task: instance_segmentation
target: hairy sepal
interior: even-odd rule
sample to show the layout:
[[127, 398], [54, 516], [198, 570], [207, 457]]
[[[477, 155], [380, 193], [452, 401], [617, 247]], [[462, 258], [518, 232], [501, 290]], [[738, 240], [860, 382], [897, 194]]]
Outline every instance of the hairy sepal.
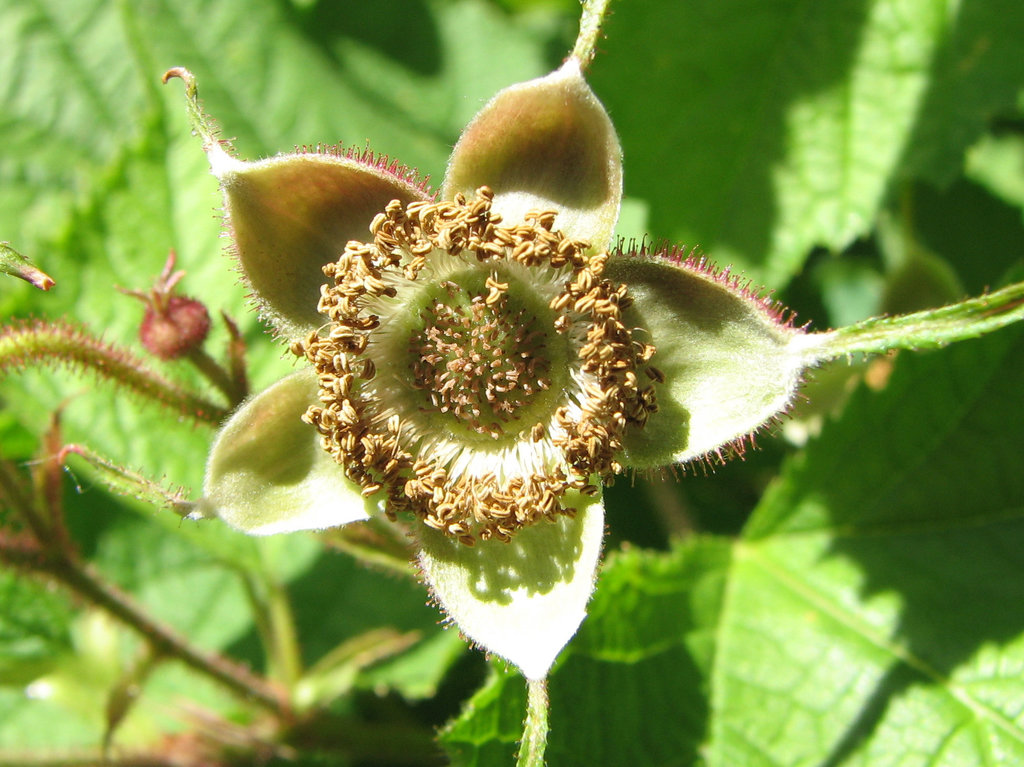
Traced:
[[584, 79], [576, 59], [569, 59], [562, 67], [547, 76], [503, 89], [477, 114], [464, 131], [450, 159], [441, 196], [446, 199], [460, 193], [470, 196], [477, 187], [488, 185], [495, 193], [493, 209], [509, 224], [520, 223], [531, 208], [558, 211], [555, 227], [569, 236], [587, 241], [597, 250], [607, 249], [618, 216], [622, 190], [621, 148], [613, 126], [605, 110]]
[[341, 468], [319, 445], [316, 431], [300, 419], [308, 406], [316, 401], [317, 383], [312, 371], [304, 370], [288, 376], [244, 403], [232, 416], [218, 434], [208, 458], [203, 497], [198, 504], [197, 515], [220, 518], [232, 526], [254, 536], [332, 527], [367, 519], [376, 509], [376, 504], [365, 499], [356, 485], [348, 481]]
[[435, 600], [466, 637], [482, 648], [515, 664], [528, 679], [544, 679], [558, 654], [577, 631], [586, 614], [586, 605], [593, 592], [604, 532], [604, 509], [601, 499], [577, 495], [570, 502], [577, 510], [575, 517], [562, 516], [551, 522], [541, 522], [518, 532], [509, 543], [494, 539], [467, 546], [431, 528], [422, 527], [419, 533], [421, 550], [418, 561]]
[[266, 319], [271, 322], [279, 335], [289, 340], [303, 338], [322, 324], [324, 318], [316, 311], [321, 287], [326, 281], [321, 267], [336, 260], [349, 240], [367, 240], [372, 219], [394, 199], [404, 203], [429, 198], [424, 186], [410, 170], [365, 152], [342, 151], [300, 152], [255, 162], [243, 162], [228, 156], [218, 144], [207, 150], [213, 172], [221, 184], [225, 203], [226, 221], [233, 251]]
[[622, 315], [627, 326], [645, 329], [657, 350], [652, 362], [666, 379], [656, 387], [658, 411], [651, 415], [645, 427], [627, 429], [624, 441], [624, 465], [643, 470], [741, 451], [746, 437], [787, 410], [801, 381], [808, 359], [800, 342], [806, 334], [790, 322], [783, 309], [727, 271], [716, 269], [703, 260], [670, 251], [652, 255], [648, 253], [618, 254], [608, 261], [605, 276], [626, 283], [635, 302]]

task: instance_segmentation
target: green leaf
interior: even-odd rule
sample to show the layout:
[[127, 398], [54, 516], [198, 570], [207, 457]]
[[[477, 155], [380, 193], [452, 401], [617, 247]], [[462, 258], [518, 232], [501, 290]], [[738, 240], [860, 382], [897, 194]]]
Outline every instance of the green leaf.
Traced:
[[[959, 765], [1020, 761], [1024, 756], [1024, 730], [1019, 713], [1020, 670], [1024, 665], [1024, 594], [1017, 553], [1024, 543], [1024, 477], [1018, 469], [1024, 459], [1024, 417], [1017, 405], [1024, 377], [1020, 360], [1024, 335], [1009, 329], [979, 341], [918, 357], [902, 356], [886, 391], [876, 394], [862, 388], [850, 402], [841, 420], [827, 427], [818, 440], [792, 462], [762, 502], [735, 553], [713, 677], [716, 713], [708, 755], [710, 765], [825, 763], [895, 765], [914, 757], [924, 763]], [[909, 722], [913, 721], [914, 741], [905, 739]]]
[[986, 135], [967, 152], [965, 173], [968, 177], [983, 185], [1005, 202], [1018, 208], [1024, 213], [1024, 136], [1014, 134], [999, 136]]
[[70, 646], [70, 628], [73, 614], [69, 603], [59, 594], [47, 589], [42, 585], [7, 571], [0, 571], [0, 687], [22, 687], [47, 671]]
[[650, 223], [654, 236], [698, 246], [719, 262], [741, 268], [759, 282], [779, 286], [793, 277], [816, 244], [838, 250], [868, 232], [892, 185], [910, 169], [946, 181], [959, 169], [963, 151], [980, 135], [993, 112], [1011, 107], [1024, 80], [1024, 61], [1016, 54], [1024, 29], [1024, 8], [1014, 0], [938, 4], [922, 0], [844, 1], [810, 5], [792, 0], [697, 0], [693, 2], [622, 3], [608, 20], [603, 56], [595, 61], [591, 81], [615, 120], [626, 156], [626, 193], [651, 202]]
[[372, 690], [390, 689], [396, 691], [407, 700], [426, 700], [434, 697], [445, 676], [457, 660], [465, 654], [466, 646], [456, 632], [440, 631], [420, 642], [413, 648], [392, 660], [383, 662], [360, 674], [356, 682], [361, 689]]
[[[1024, 543], [1023, 444], [1003, 434], [1021, 434], [1024, 418], [1012, 406], [1024, 384], [1024, 369], [1017, 362], [1024, 343], [1021, 332], [1005, 332], [923, 357], [903, 357], [886, 391], [859, 390], [840, 419], [793, 461], [763, 501], [741, 541], [696, 540], [666, 555], [635, 551], [609, 558], [583, 629], [550, 675], [551, 735], [547, 752], [551, 764], [610, 765], [636, 759], [642, 763], [771, 764], [907, 764], [906, 760], [955, 765], [1019, 761], [1024, 753], [1024, 733], [1017, 704], [1024, 658], [1024, 595], [1016, 553]], [[524, 686], [514, 675], [497, 675], [441, 738], [462, 765], [507, 764], [520, 731]]]

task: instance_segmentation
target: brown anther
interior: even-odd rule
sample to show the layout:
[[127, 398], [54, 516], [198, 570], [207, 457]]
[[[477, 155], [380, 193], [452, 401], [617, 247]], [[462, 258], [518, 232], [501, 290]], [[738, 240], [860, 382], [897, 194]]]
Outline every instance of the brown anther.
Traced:
[[[588, 254], [589, 244], [555, 231], [555, 211], [531, 211], [522, 223], [506, 226], [491, 210], [492, 192], [483, 187], [471, 202], [457, 194], [454, 201], [419, 201], [405, 206], [394, 200], [371, 221], [372, 243], [349, 242], [336, 262], [323, 268], [330, 282], [321, 290], [319, 306], [332, 325], [291, 348], [313, 364], [318, 373], [320, 405], [311, 406], [305, 417], [319, 432], [324, 446], [367, 497], [384, 491], [387, 516], [410, 511], [425, 524], [467, 545], [485, 539], [508, 541], [524, 527], [576, 511], [565, 502], [567, 493], [597, 494], [593, 478], [619, 471], [623, 429], [643, 423], [657, 405], [651, 387], [639, 390], [638, 371], [653, 355], [653, 346], [635, 342], [620, 315], [628, 300], [626, 289], [603, 278], [607, 254]], [[429, 305], [410, 310], [404, 296], [423, 295], [418, 284], [438, 274], [442, 290]], [[536, 287], [517, 275], [535, 268], [542, 270], [539, 308]], [[660, 380], [656, 368], [644, 368], [649, 379]]]

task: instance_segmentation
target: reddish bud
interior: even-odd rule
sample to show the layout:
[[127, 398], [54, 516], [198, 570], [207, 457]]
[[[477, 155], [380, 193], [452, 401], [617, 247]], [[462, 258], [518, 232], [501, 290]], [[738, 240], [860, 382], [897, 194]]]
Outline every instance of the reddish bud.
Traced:
[[140, 341], [148, 351], [163, 360], [175, 359], [183, 356], [204, 343], [210, 329], [211, 321], [206, 307], [198, 301], [184, 296], [169, 296], [162, 306], [148, 305], [139, 330]]

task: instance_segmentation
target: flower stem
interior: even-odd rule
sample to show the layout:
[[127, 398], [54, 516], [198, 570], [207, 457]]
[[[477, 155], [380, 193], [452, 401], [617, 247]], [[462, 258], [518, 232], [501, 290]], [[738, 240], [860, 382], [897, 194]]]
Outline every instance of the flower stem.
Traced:
[[610, 0], [584, 0], [579, 33], [571, 55], [579, 62], [581, 69], [586, 69], [595, 56], [595, 48]]
[[548, 722], [549, 704], [546, 685], [546, 678], [526, 680], [528, 693], [527, 708], [523, 737], [516, 763], [518, 767], [543, 767], [549, 727]]
[[896, 317], [873, 318], [847, 327], [823, 333], [813, 333], [802, 337], [798, 343], [807, 344], [802, 350], [808, 364], [815, 364], [858, 353], [878, 354], [897, 349], [916, 349], [941, 347], [957, 341], [974, 338], [1024, 319], [1024, 282], [1011, 285], [997, 291], [944, 307]]
[[200, 347], [195, 347], [188, 352], [185, 358], [214, 386], [226, 396], [232, 407], [238, 406], [245, 398], [246, 391], [240, 388], [238, 379], [217, 362], [204, 350]]
[[81, 327], [63, 322], [50, 323], [38, 321], [13, 324], [0, 330], [0, 374], [25, 367], [31, 363], [55, 366], [62, 364], [81, 370], [87, 370], [150, 399], [159, 401], [180, 413], [196, 420], [216, 424], [226, 417], [225, 409], [191, 392], [182, 389], [148, 368], [142, 361], [126, 350], [101, 341]]

